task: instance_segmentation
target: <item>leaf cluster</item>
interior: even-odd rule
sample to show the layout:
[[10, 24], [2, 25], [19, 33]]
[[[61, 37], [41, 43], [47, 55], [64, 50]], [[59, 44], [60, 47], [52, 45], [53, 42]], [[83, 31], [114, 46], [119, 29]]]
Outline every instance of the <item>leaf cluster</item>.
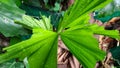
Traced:
[[[105, 53], [98, 48], [98, 43], [97, 39], [95, 39], [93, 35], [96, 34], [100, 34], [112, 37], [112, 38], [116, 38], [120, 39], [119, 34], [120, 33], [116, 30], [111, 30], [113, 31], [108, 30], [104, 30], [104, 28], [93, 24], [92, 25], [88, 24], [87, 20], [89, 19], [87, 15], [90, 12], [96, 9], [104, 7], [104, 6], [110, 2], [112, 1], [110, 0], [86, 0], [88, 1], [82, 0], [75, 0], [75, 2], [65, 13], [63, 19], [62, 17], [58, 28], [58, 29], [54, 31], [52, 28], [52, 26], [50, 23], [50, 19], [44, 16], [43, 15], [41, 20], [33, 19], [35, 18], [31, 17], [26, 15], [22, 15], [22, 20], [18, 21], [15, 21], [16, 23], [21, 25], [26, 28], [32, 30], [32, 34], [33, 33], [31, 38], [18, 43], [8, 47], [2, 49], [6, 51], [6, 53], [0, 55], [0, 63], [7, 61], [14, 58], [18, 58], [20, 60], [24, 60], [22, 59], [27, 58], [30, 68], [57, 68], [57, 48], [58, 38], [59, 36], [69, 50], [80, 62], [85, 68], [94, 68], [95, 65], [97, 61], [99, 61], [103, 59], [105, 55]], [[5, 4], [5, 3], [1, 1], [1, 3]]]

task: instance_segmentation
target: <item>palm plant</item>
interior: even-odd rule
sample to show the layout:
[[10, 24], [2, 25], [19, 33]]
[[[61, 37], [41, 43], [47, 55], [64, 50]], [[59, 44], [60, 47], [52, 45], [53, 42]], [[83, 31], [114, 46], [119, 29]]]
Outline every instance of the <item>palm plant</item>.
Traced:
[[[97, 61], [99, 61], [103, 59], [105, 55], [105, 53], [98, 48], [98, 43], [97, 39], [95, 39], [93, 35], [95, 34], [99, 34], [107, 36], [114, 38], [120, 38], [119, 36], [119, 32], [116, 30], [104, 30], [104, 28], [96, 25], [97, 24], [89, 24], [88, 21], [89, 18], [87, 14], [92, 11], [96, 9], [104, 7], [107, 4], [111, 2], [111, 0], [86, 0], [88, 1], [82, 0], [75, 0], [75, 3], [65, 12], [64, 17], [60, 20], [58, 28], [55, 29], [57, 30], [53, 30], [52, 27], [50, 19], [44, 16], [42, 16], [42, 19], [38, 20], [30, 16], [24, 15], [24, 11], [18, 8], [13, 0], [1, 0], [0, 3], [0, 10], [1, 8], [0, 15], [0, 32], [6, 36], [8, 37], [12, 36], [23, 35], [29, 34], [28, 33], [26, 29], [28, 29], [32, 31], [32, 35], [30, 39], [22, 41], [18, 43], [8, 47], [7, 47], [2, 50], [6, 51], [6, 52], [0, 55], [0, 63], [2, 63], [11, 59], [16, 58], [17, 58], [22, 61], [22, 59], [23, 61], [26, 57], [31, 68], [57, 68], [57, 50], [58, 38], [59, 36], [69, 50], [79, 61], [84, 67], [85, 68], [94, 68], [95, 65]], [[7, 25], [6, 23], [7, 21]]]

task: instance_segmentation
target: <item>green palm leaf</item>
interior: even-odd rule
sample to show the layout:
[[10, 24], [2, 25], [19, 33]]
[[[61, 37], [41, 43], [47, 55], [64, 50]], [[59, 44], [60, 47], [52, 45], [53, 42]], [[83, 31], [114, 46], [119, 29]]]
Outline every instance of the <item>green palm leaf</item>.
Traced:
[[83, 23], [85, 24], [80, 24], [70, 28], [67, 30], [66, 31], [79, 30], [83, 29], [88, 30], [91, 32], [93, 32], [93, 34], [102, 35], [108, 36], [113, 38], [120, 39], [119, 32], [118, 30], [105, 30], [103, 26], [99, 26], [96, 24], [87, 24]]
[[113, 38], [120, 39], [119, 32], [118, 30], [105, 30], [103, 26], [99, 26], [95, 24], [91, 25], [90, 25], [86, 28], [89, 29], [95, 34], [108, 36]]
[[3, 49], [7, 51], [6, 53], [1, 55], [0, 58], [1, 61], [0, 62], [1, 63], [5, 61], [9, 60], [13, 58], [20, 58], [18, 59], [22, 60], [26, 57], [27, 57], [30, 65], [30, 68], [47, 68], [51, 67], [52, 68], [56, 68], [57, 62], [57, 39], [56, 41], [57, 37], [57, 34], [53, 32], [40, 29], [34, 29], [33, 32], [34, 33], [30, 39], [29, 40], [23, 41], [21, 42], [6, 48]]
[[82, 65], [86, 68], [94, 68], [96, 61], [102, 60], [104, 58], [104, 54], [106, 54], [100, 50], [99, 51], [98, 45], [98, 41], [93, 37], [93, 33], [88, 30], [84, 29], [69, 30], [68, 28], [69, 31], [66, 30], [64, 33], [61, 33], [61, 37], [66, 46], [67, 46], [72, 54], [79, 60], [81, 64], [84, 64]]
[[43, 18], [40, 20], [38, 20], [32, 17], [25, 15], [24, 15], [21, 21], [15, 21], [15, 23], [20, 24], [27, 28], [31, 30], [35, 28], [41, 28], [47, 30], [52, 30], [52, 27], [50, 17], [48, 18], [44, 16], [40, 16]]
[[[3, 50], [7, 51], [5, 53], [0, 55], [0, 63], [7, 61], [14, 58], [19, 58], [20, 60], [24, 60], [22, 59], [27, 58], [28, 62], [29, 62], [30, 68], [57, 68], [57, 48], [58, 36], [59, 34], [61, 38], [64, 43], [69, 49], [72, 54], [76, 57], [85, 68], [94, 68], [96, 62], [103, 59], [105, 54], [105, 53], [98, 48], [98, 42], [93, 36], [93, 34], [100, 34], [108, 36], [115, 38], [119, 38], [119, 34], [118, 31], [108, 31], [103, 29], [103, 27], [100, 27], [95, 25], [91, 25], [85, 24], [89, 22], [85, 21], [88, 19], [87, 15], [85, 15], [89, 12], [90, 12], [95, 9], [102, 7], [108, 3], [112, 1], [110, 0], [86, 0], [88, 1], [83, 0], [79, 1], [80, 0], [75, 0], [75, 2], [68, 11], [67, 10], [64, 16], [62, 20], [61, 18], [61, 23], [59, 24], [58, 33], [53, 32], [51, 31], [52, 29], [51, 27], [49, 18], [44, 17], [40, 20], [38, 20], [28, 16], [23, 16], [23, 20], [21, 21], [16, 21], [16, 23], [18, 23], [28, 28], [29, 29], [33, 30], [33, 34], [31, 38], [27, 40], [21, 42], [5, 48]], [[8, 6], [9, 6], [9, 4], [8, 2], [0, 1], [1, 2]], [[69, 29], [63, 30], [66, 28], [67, 28]], [[11, 18], [14, 19], [14, 17]], [[12, 12], [14, 11], [9, 11]], [[111, 34], [109, 33], [112, 32]], [[6, 1], [8, 0], [4, 0]], [[4, 14], [3, 16], [5, 16]], [[10, 16], [9, 14], [8, 16]], [[87, 17], [87, 19], [85, 18]], [[69, 28], [67, 27], [71, 27]]]
[[104, 6], [112, 1], [113, 0], [86, 0], [88, 1], [83, 0], [79, 1], [80, 0], [75, 0], [75, 4], [74, 2], [73, 6], [70, 7], [69, 10], [68, 9], [63, 18], [63, 20], [61, 20], [61, 23], [59, 25], [58, 31], [60, 31], [65, 28], [72, 27], [70, 26], [72, 23], [72, 26], [77, 24], [80, 23], [81, 25], [81, 22], [85, 23], [81, 20], [85, 19], [83, 20], [89, 20], [85, 18], [86, 14], [89, 14], [87, 13], [91, 12], [96, 9], [104, 7]]

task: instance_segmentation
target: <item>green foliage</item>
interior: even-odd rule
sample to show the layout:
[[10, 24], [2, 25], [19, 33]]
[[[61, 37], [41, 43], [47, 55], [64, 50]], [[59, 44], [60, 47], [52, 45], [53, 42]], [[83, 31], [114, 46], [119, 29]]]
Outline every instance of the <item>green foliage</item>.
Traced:
[[59, 11], [60, 9], [61, 2], [64, 0], [23, 0], [25, 4], [34, 6], [35, 7], [41, 8], [41, 7], [48, 10], [53, 11]]
[[[29, 15], [34, 17], [38, 19], [38, 18], [41, 18], [40, 14], [48, 17], [50, 16], [51, 22], [54, 27], [58, 27], [58, 23], [60, 18], [62, 17], [62, 12], [52, 12], [52, 11], [45, 10], [41, 8], [36, 8], [37, 7], [31, 6], [31, 5], [26, 5], [26, 4], [23, 4], [19, 7], [25, 11], [26, 11], [26, 15]], [[54, 8], [54, 9], [57, 9], [57, 8]], [[36, 2], [36, 1], [35, 1]], [[36, 3], [35, 4], [36, 4]]]
[[[93, 37], [93, 34], [99, 34], [108, 36], [114, 38], [120, 39], [119, 32], [120, 31], [113, 30], [109, 31], [111, 30], [104, 30], [104, 28], [94, 24], [95, 25], [77, 25], [77, 26], [73, 28], [68, 28], [70, 29], [66, 30], [62, 33], [61, 32], [61, 37], [66, 46], [67, 46], [72, 54], [82, 63], [85, 68], [94, 68], [95, 62], [103, 59], [105, 54], [104, 52], [100, 51], [97, 45], [98, 45], [98, 41]], [[93, 62], [88, 62], [91, 61]], [[88, 57], [89, 55], [89, 59]], [[97, 53], [94, 53], [95, 52]]]
[[29, 65], [27, 58], [24, 59], [25, 68], [30, 68]]
[[[57, 48], [58, 38], [60, 35], [60, 37], [64, 43], [68, 48], [72, 54], [76, 57], [85, 68], [94, 68], [96, 62], [103, 59], [105, 54], [105, 53], [98, 48], [98, 42], [94, 37], [93, 35], [96, 34], [100, 34], [108, 36], [119, 39], [119, 33], [118, 31], [114, 31], [104, 30], [104, 28], [96, 25], [92, 25], [86, 24], [86, 20], [88, 20], [88, 18], [86, 19], [88, 13], [95, 9], [100, 8], [107, 4], [108, 3], [112, 1], [110, 0], [86, 0], [88, 1], [83, 0], [79, 1], [80, 0], [75, 0], [75, 3], [66, 11], [64, 16], [63, 19], [61, 19], [59, 26], [58, 31], [54, 32], [52, 31], [52, 27], [50, 23], [50, 19], [43, 16], [41, 20], [38, 20], [31, 17], [25, 15], [21, 21], [16, 21], [16, 23], [18, 23], [27, 28], [33, 31], [32, 37], [29, 39], [18, 43], [8, 47], [2, 49], [6, 51], [5, 53], [0, 55], [0, 63], [7, 61], [14, 58], [18, 58], [20, 60], [24, 60], [26, 57], [31, 68], [57, 68]], [[65, 29], [66, 28], [68, 29]]]
[[24, 68], [25, 67], [23, 63], [21, 62], [17, 62], [13, 59], [9, 61], [4, 63], [0, 64], [0, 68]]
[[91, 12], [96, 9], [104, 7], [105, 5], [112, 1], [113, 0], [86, 0], [88, 1], [84, 0], [80, 0], [82, 1], [76, 0], [75, 1], [74, 5], [73, 5], [68, 9], [63, 18], [63, 21], [62, 19], [58, 29], [60, 30], [58, 31], [60, 31], [65, 28], [71, 27], [70, 24], [72, 24], [72, 27], [79, 23], [80, 22], [81, 25], [82, 23], [81, 22], [84, 20], [89, 20], [84, 17], [85, 15], [86, 17], [86, 13], [87, 15], [90, 11]]
[[[24, 15], [24, 11], [23, 11], [17, 7], [13, 1], [11, 0], [0, 0], [0, 33], [1, 33], [7, 37], [21, 35], [26, 35], [27, 33], [27, 32], [21, 25], [15, 24], [13, 20], [21, 20], [21, 16]], [[11, 5], [12, 3], [12, 7]]]
[[31, 30], [35, 28], [41, 28], [47, 30], [52, 30], [52, 25], [51, 24], [50, 17], [48, 18], [44, 16], [40, 16], [43, 18], [41, 20], [33, 19], [35, 18], [25, 15], [24, 15], [22, 20], [20, 21], [16, 21], [14, 22], [22, 25], [25, 25], [23, 26]]
[[[1, 11], [0, 12], [2, 16], [0, 17], [6, 16], [8, 18], [13, 20], [13, 19], [17, 20], [21, 20], [22, 16], [22, 14], [23, 16], [25, 12], [22, 10], [18, 8], [18, 7], [14, 2], [14, 0], [0, 0], [0, 4], [1, 8], [0, 6]], [[12, 4], [12, 5], [11, 6], [11, 4]]]
[[[57, 60], [56, 62], [57, 52], [57, 33], [52, 32], [47, 30], [44, 30], [40, 28], [37, 29], [33, 29], [33, 34], [31, 38], [25, 41], [23, 41], [21, 42], [6, 48], [4, 48], [4, 50], [8, 51], [4, 54], [0, 56], [0, 62], [3, 62], [13, 58], [20, 58], [18, 59], [22, 60], [26, 57], [27, 57], [30, 65], [30, 68], [34, 68], [34, 67], [38, 68], [40, 67], [44, 68], [45, 65], [45, 68], [52, 66], [51, 68], [56, 68]], [[93, 37], [93, 33], [102, 34], [100, 33], [99, 32], [104, 29], [103, 28], [95, 25], [90, 25], [89, 28], [82, 25], [79, 25], [79, 27], [77, 26], [73, 28], [68, 29], [63, 32], [60, 33], [62, 40], [69, 49], [73, 55], [75, 55], [79, 61], [83, 64], [83, 66], [87, 68], [88, 67], [93, 68], [95, 64], [96, 61], [101, 60], [104, 58], [104, 52], [99, 50], [98, 45], [97, 47], [98, 43], [97, 40]], [[34, 21], [29, 20], [30, 21], [28, 24], [32, 24], [31, 22], [33, 22], [33, 24], [34, 25]], [[117, 35], [115, 35], [116, 39], [118, 37], [118, 33], [114, 33]], [[99, 28], [98, 30], [94, 30], [95, 28]], [[93, 61], [90, 64], [89, 60]], [[106, 35], [111, 35], [108, 33], [106, 33]], [[112, 31], [110, 32], [114, 32], [116, 31]], [[102, 33], [103, 35], [104, 33], [104, 32]], [[39, 22], [42, 23], [44, 22]], [[49, 64], [52, 63], [54, 64]], [[29, 27], [31, 27], [30, 25]], [[104, 31], [106, 32], [108, 31]], [[87, 41], [88, 40], [90, 41]], [[95, 52], [97, 53], [94, 53]], [[10, 55], [12, 56], [9, 56]], [[40, 61], [37, 61], [38, 60]]]
[[87, 27], [85, 28], [89, 28], [91, 31], [92, 32], [95, 34], [96, 34], [100, 35], [98, 34], [108, 36], [113, 38], [120, 39], [119, 32], [120, 31], [114, 30], [105, 30], [104, 27], [101, 26], [101, 27], [95, 24], [91, 25], [90, 25]]
[[118, 64], [119, 67], [120, 63], [120, 46], [116, 47], [115, 47], [110, 50], [111, 54], [112, 52], [113, 59], [115, 59], [115, 60]]
[[120, 2], [117, 0], [113, 0], [113, 2], [112, 2], [103, 8], [95, 11], [95, 15], [94, 18], [99, 20], [103, 22], [104, 23], [108, 21], [114, 17], [116, 17], [120, 16]]
[[[68, 47], [71, 52], [81, 63], [85, 68], [94, 68], [95, 62], [103, 59], [104, 57], [104, 55], [105, 53], [99, 50], [98, 45], [97, 47], [98, 43], [97, 40], [93, 37], [93, 33], [88, 30], [87, 30], [83, 28], [84, 29], [80, 29], [70, 30], [68, 28], [69, 31], [66, 30], [64, 33], [61, 33], [61, 37], [66, 46]], [[94, 53], [95, 52], [97, 53]]]
[[[27, 57], [30, 65], [30, 68], [41, 68], [39, 67], [44, 68], [44, 67], [47, 68], [56, 68], [57, 62], [57, 37], [56, 39], [57, 35], [57, 34], [53, 32], [40, 29], [35, 29], [34, 28], [33, 33], [32, 37], [29, 40], [23, 41], [19, 43], [3, 49], [7, 51], [6, 53], [1, 55], [0, 58], [1, 61], [0, 62], [3, 62], [9, 60], [13, 58], [20, 58], [18, 59], [22, 60], [26, 57]], [[10, 55], [12, 56], [9, 56]]]
[[60, 10], [60, 4], [59, 3], [55, 3], [55, 8], [54, 6], [53, 10], [56, 11]]

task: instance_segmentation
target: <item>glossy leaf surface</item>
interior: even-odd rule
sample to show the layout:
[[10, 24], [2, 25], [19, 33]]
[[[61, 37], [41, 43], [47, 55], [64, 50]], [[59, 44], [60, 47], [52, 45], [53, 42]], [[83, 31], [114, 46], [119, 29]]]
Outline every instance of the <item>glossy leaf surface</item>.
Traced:
[[4, 34], [6, 37], [14, 36], [21, 35], [26, 35], [27, 33], [27, 31], [20, 25], [14, 23], [14, 20], [21, 20], [22, 16], [23, 14], [24, 16], [24, 11], [18, 8], [14, 2], [15, 1], [9, 0], [1, 0], [0, 3], [0, 33]]

